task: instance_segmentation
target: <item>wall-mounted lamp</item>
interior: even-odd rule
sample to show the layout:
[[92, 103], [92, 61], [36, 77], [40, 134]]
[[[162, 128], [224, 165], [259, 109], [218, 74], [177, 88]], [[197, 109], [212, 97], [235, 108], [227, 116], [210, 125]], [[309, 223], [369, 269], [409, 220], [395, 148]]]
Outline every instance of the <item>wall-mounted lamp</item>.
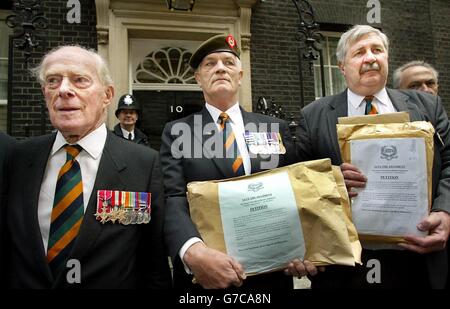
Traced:
[[192, 11], [195, 3], [195, 0], [166, 0], [168, 7], [171, 10]]

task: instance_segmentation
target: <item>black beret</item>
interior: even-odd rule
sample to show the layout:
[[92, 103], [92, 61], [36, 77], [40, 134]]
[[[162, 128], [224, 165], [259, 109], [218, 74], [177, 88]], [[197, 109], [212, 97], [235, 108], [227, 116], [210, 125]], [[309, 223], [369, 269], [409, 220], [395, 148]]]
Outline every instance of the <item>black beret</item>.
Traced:
[[239, 58], [240, 56], [240, 50], [235, 39], [232, 35], [226, 35], [223, 34], [212, 37], [200, 45], [196, 51], [192, 55], [189, 61], [190, 66], [194, 69], [197, 69], [204, 57], [212, 53], [219, 52], [229, 52], [233, 54]]

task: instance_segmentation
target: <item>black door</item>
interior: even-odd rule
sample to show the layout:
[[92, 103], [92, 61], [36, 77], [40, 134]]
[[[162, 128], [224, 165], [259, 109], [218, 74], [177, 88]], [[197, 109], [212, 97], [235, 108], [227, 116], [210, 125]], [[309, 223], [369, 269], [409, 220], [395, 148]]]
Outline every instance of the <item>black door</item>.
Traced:
[[132, 92], [136, 99], [141, 105], [143, 110], [141, 118], [137, 125], [149, 138], [151, 147], [159, 151], [161, 143], [161, 135], [164, 127], [167, 122], [184, 117], [190, 114], [201, 110], [204, 105], [203, 93], [200, 91], [158, 91], [136, 90]]

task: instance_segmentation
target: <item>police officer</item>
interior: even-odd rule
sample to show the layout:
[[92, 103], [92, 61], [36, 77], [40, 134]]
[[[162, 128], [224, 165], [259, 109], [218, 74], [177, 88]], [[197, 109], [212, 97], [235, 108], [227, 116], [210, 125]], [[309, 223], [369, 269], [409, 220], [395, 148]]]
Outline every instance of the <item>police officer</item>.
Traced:
[[116, 117], [118, 118], [119, 122], [114, 128], [114, 133], [118, 136], [139, 144], [149, 146], [149, 142], [148, 138], [141, 130], [136, 127], [136, 124], [140, 116], [141, 110], [140, 105], [133, 96], [129, 94], [124, 94], [126, 95], [121, 96], [118, 103], [118, 107], [115, 113]]

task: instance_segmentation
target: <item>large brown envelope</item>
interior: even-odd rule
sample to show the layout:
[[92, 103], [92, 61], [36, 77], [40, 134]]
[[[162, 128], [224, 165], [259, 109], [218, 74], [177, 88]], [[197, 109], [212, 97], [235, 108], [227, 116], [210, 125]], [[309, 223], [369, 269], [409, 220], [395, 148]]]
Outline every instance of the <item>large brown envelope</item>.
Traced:
[[266, 177], [272, 174], [287, 171], [294, 194], [298, 210], [304, 237], [306, 250], [304, 258], [317, 265], [324, 265], [337, 264], [354, 266], [356, 262], [360, 264], [361, 247], [355, 227], [352, 222], [350, 216], [349, 200], [340, 168], [332, 166], [329, 159], [322, 159], [313, 161], [303, 162], [284, 167], [240, 177], [224, 180], [197, 182], [188, 183], [188, 198], [191, 216], [207, 246], [218, 250], [227, 253], [223, 232], [218, 190], [219, 183], [229, 181], [238, 181], [242, 179], [249, 179], [256, 180], [260, 177]]
[[[344, 162], [352, 163], [350, 144], [351, 140], [358, 140], [384, 138], [424, 138], [426, 153], [426, 157], [428, 196], [428, 210], [431, 210], [432, 198], [432, 171], [434, 152], [434, 129], [431, 123], [423, 121], [407, 122], [403, 122], [396, 118], [392, 124], [392, 115], [401, 113], [378, 115], [367, 116], [369, 118], [359, 117], [355, 120], [344, 121], [352, 124], [338, 124], [337, 129], [338, 139], [342, 157]], [[405, 238], [396, 236], [367, 235], [359, 234], [361, 240], [372, 242], [391, 243], [403, 242]], [[364, 123], [364, 119], [369, 119], [372, 117], [378, 119], [374, 122]]]

